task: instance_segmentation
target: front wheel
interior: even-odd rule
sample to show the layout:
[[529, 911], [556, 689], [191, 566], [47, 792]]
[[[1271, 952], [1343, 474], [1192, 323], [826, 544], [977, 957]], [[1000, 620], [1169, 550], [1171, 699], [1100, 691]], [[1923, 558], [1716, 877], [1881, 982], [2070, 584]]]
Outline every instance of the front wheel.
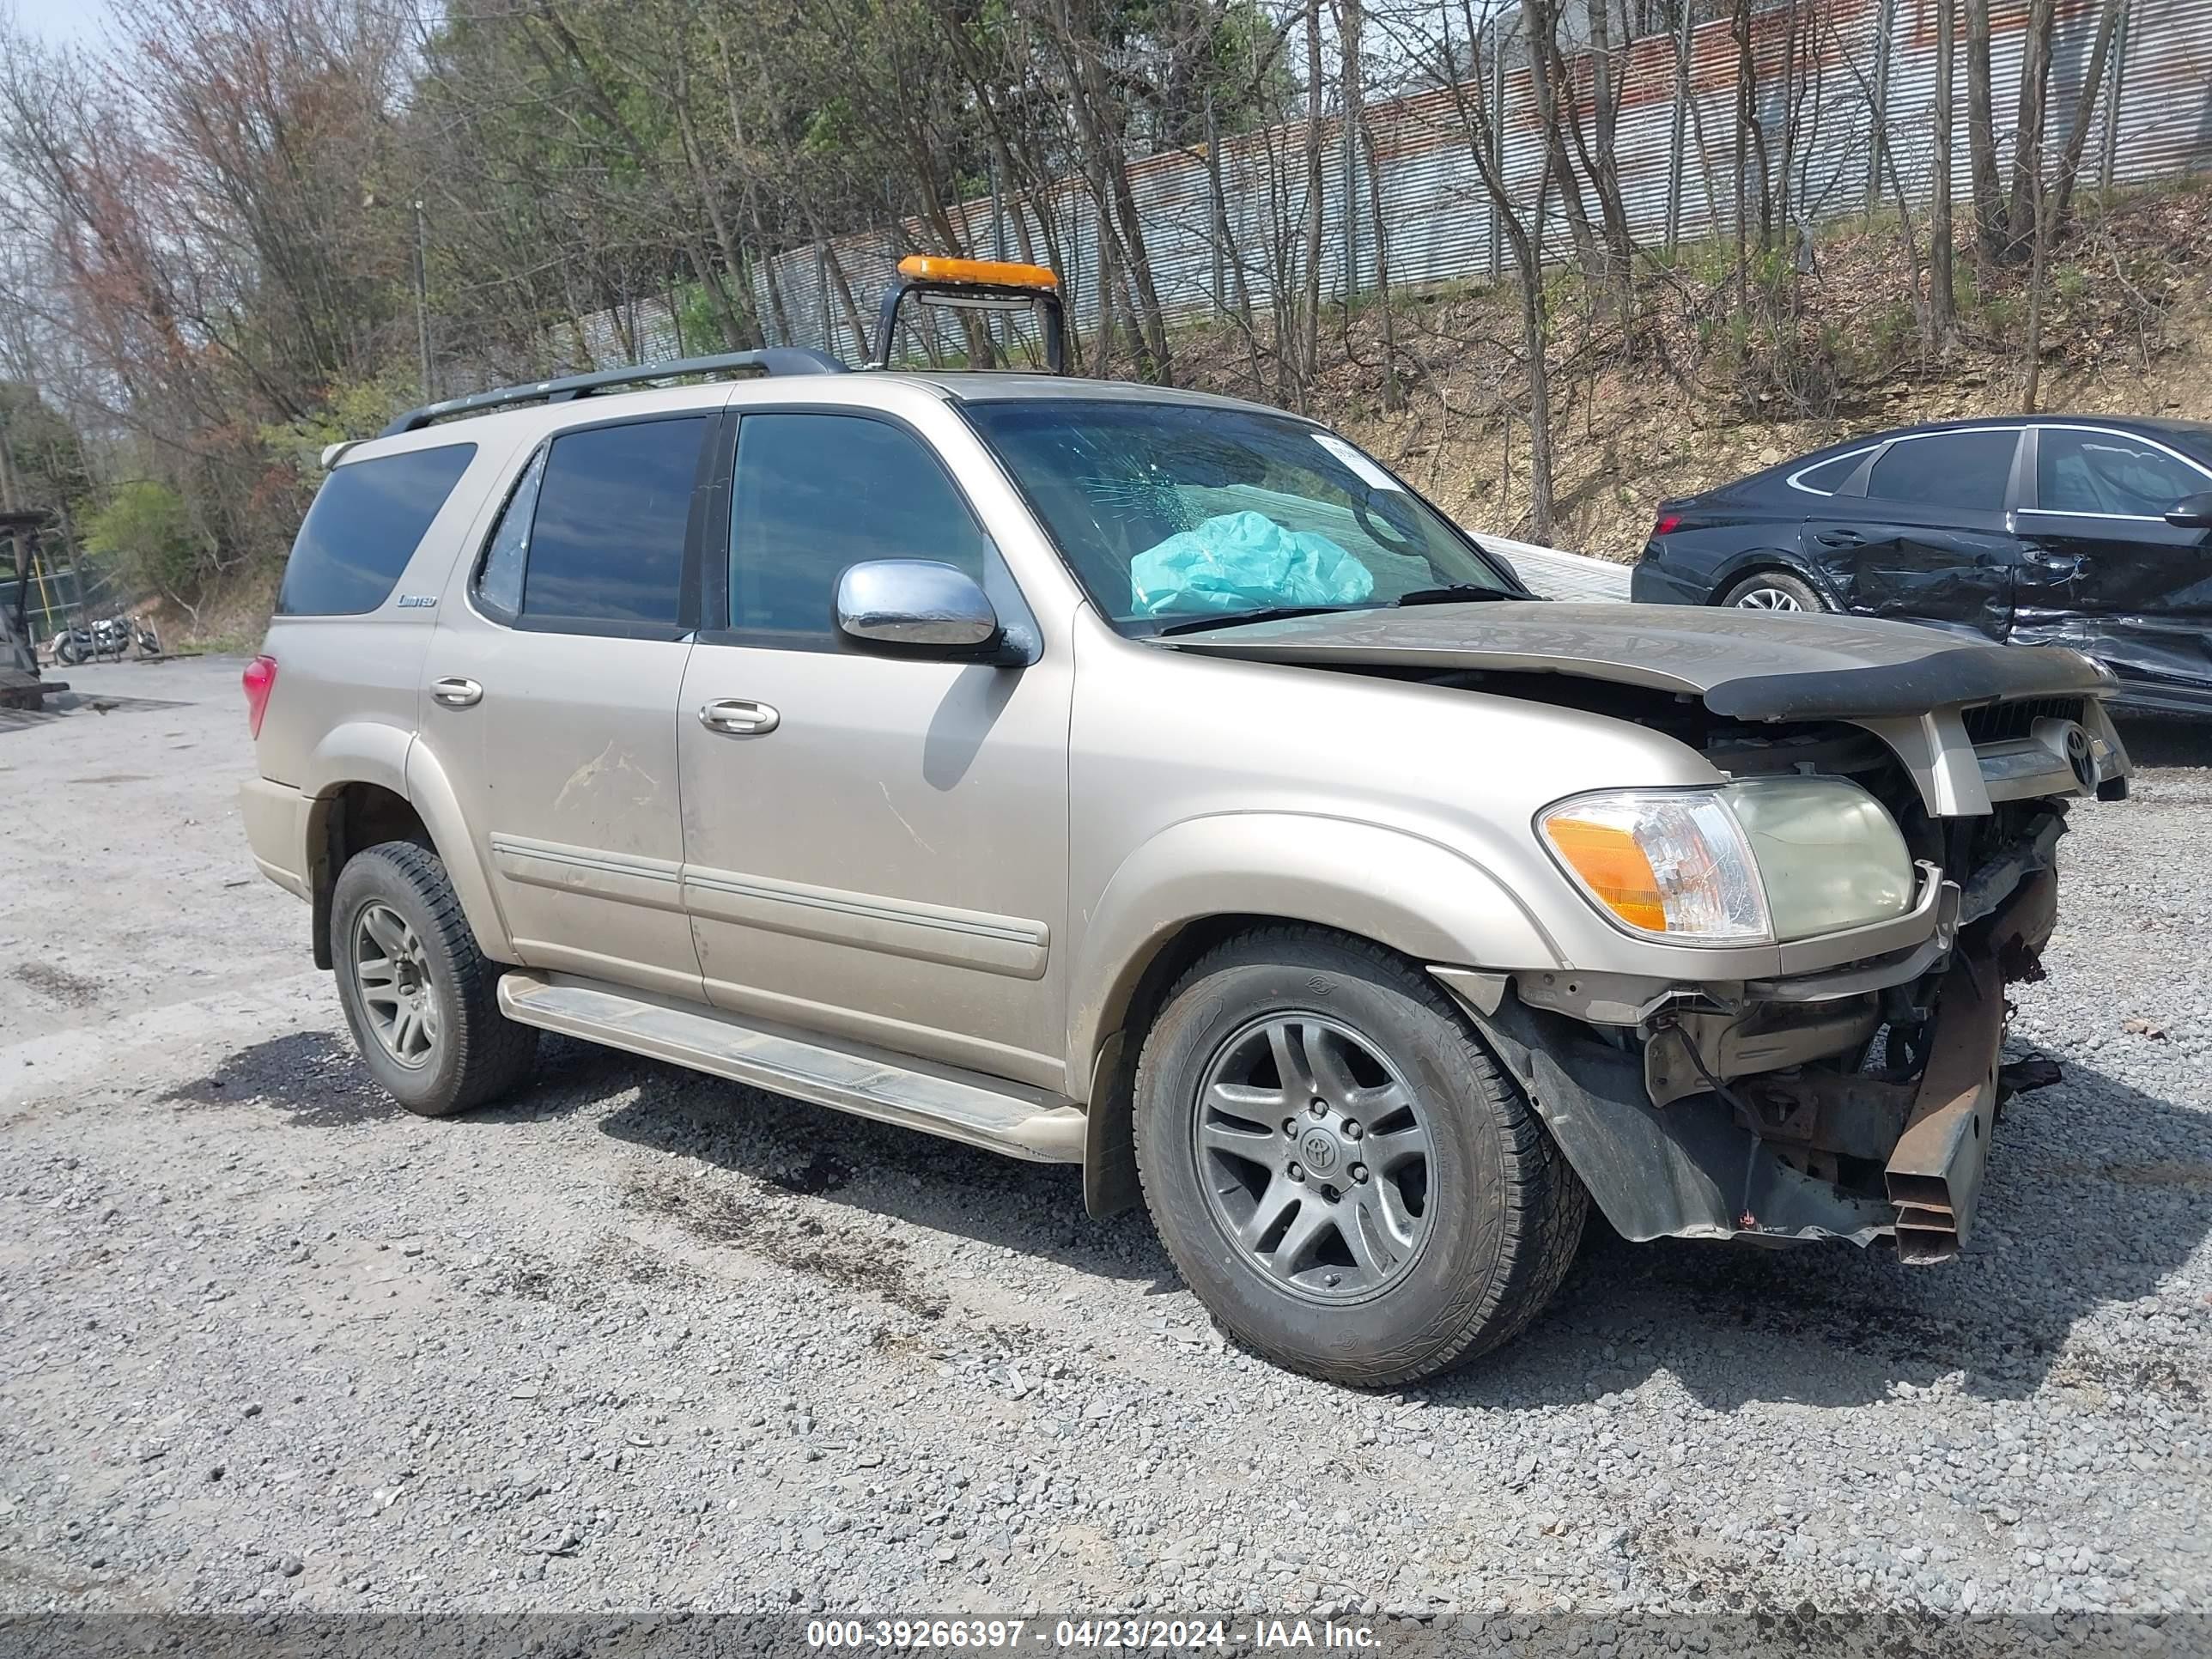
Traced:
[[1137, 1071], [1134, 1121], [1138, 1165], [1156, 1227], [1185, 1281], [1233, 1335], [1277, 1364], [1327, 1380], [1372, 1388], [1429, 1377], [1505, 1342], [1527, 1327], [1553, 1294], [1571, 1261], [1586, 1212], [1587, 1194], [1540, 1121], [1442, 990], [1423, 972], [1376, 946], [1309, 927], [1260, 929], [1218, 946], [1183, 975], [1146, 1036]]
[[362, 1060], [377, 1082], [410, 1112], [427, 1116], [448, 1116], [489, 1101], [521, 1081], [534, 1058], [537, 1030], [507, 1019], [496, 1006], [499, 965], [483, 956], [437, 854], [413, 843], [392, 842], [369, 848], [345, 863], [334, 888], [330, 916], [331, 953], [342, 1005]]

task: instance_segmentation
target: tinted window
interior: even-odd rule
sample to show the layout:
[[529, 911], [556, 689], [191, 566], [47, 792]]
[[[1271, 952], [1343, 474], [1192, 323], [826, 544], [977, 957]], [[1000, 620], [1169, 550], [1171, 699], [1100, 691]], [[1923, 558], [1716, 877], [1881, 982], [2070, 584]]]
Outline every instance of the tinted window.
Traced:
[[563, 434], [550, 447], [529, 531], [521, 614], [526, 619], [672, 624], [678, 620], [687, 525], [706, 419], [695, 417], [638, 422]]
[[512, 492], [488, 544], [477, 583], [477, 595], [488, 609], [511, 621], [518, 613], [521, 604], [523, 579], [531, 527], [550, 448], [542, 447], [532, 454]]
[[1832, 495], [1850, 477], [1865, 458], [1868, 451], [1861, 449], [1792, 474], [1791, 481], [1801, 488]]
[[2019, 434], [2010, 429], [1950, 434], [1905, 440], [1893, 443], [1871, 469], [1866, 495], [1886, 501], [1968, 511], [2000, 511], [2003, 507]]
[[2204, 474], [2149, 444], [2116, 433], [2045, 428], [2039, 434], [2037, 476], [2039, 505], [2044, 508], [2094, 514], [2160, 516], [2184, 496], [2212, 487]]
[[475, 453], [476, 445], [463, 443], [362, 460], [335, 467], [320, 489], [302, 523], [287, 564], [276, 606], [279, 615], [349, 615], [373, 611], [385, 602], [431, 523]]
[[834, 642], [835, 590], [838, 576], [851, 564], [872, 559], [918, 558], [949, 562], [983, 582], [989, 544], [945, 471], [918, 439], [890, 423], [849, 415], [744, 414], [740, 422], [732, 498], [729, 589], [731, 626], [743, 631]]

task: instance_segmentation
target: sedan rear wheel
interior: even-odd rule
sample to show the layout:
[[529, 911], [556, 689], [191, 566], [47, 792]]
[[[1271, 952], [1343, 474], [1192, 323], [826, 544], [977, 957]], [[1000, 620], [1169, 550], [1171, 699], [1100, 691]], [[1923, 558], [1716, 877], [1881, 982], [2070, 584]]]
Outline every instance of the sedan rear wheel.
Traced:
[[1829, 608], [1807, 581], [1787, 572], [1760, 572], [1739, 581], [1730, 589], [1722, 603], [1735, 608], [1779, 612], [1820, 612]]

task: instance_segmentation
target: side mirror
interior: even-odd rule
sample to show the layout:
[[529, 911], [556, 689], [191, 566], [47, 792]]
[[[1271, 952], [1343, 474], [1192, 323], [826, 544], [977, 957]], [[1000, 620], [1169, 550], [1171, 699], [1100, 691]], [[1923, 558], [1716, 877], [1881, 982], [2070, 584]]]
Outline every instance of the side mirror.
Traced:
[[2179, 528], [2189, 529], [2212, 529], [2212, 491], [2202, 491], [2182, 498], [2168, 509], [2163, 516], [2167, 523]]
[[951, 564], [926, 560], [884, 560], [856, 563], [842, 573], [836, 591], [836, 619], [840, 634], [860, 648], [878, 654], [951, 660], [995, 661], [1001, 656], [1006, 633], [988, 596], [974, 580]]

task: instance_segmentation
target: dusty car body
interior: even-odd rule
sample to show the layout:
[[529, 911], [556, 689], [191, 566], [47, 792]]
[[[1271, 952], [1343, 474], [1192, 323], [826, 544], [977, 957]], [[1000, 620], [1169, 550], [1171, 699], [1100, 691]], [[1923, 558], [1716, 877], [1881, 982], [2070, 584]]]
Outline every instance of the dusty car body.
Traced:
[[[1018, 1157], [1079, 1164], [1094, 1215], [1148, 1201], [1176, 1263], [1232, 1331], [1282, 1363], [1354, 1382], [1406, 1381], [1505, 1340], [1533, 1317], [1563, 1274], [1589, 1199], [1626, 1237], [1892, 1239], [1909, 1260], [1940, 1260], [1968, 1236], [1996, 1109], [2003, 981], [2033, 974], [2052, 921], [2056, 843], [2074, 798], [2124, 793], [2129, 762], [2102, 707], [2111, 676], [2069, 650], [1999, 648], [1880, 621], [1544, 602], [1379, 467], [1312, 422], [1199, 394], [1016, 375], [818, 373], [509, 406], [347, 448], [307, 526], [250, 690], [259, 763], [242, 807], [259, 867], [305, 901], [370, 1070], [415, 1110], [459, 1110], [520, 1081], [535, 1030], [556, 1030]], [[1214, 558], [1235, 532], [1364, 593], [1318, 609], [1146, 583]], [[332, 552], [346, 526], [412, 489], [422, 496], [396, 556]], [[665, 615], [578, 616], [600, 568], [612, 587], [665, 570]], [[620, 468], [562, 471], [572, 437], [606, 433]], [[658, 466], [677, 500], [635, 495]], [[657, 513], [670, 544], [632, 545]]]

